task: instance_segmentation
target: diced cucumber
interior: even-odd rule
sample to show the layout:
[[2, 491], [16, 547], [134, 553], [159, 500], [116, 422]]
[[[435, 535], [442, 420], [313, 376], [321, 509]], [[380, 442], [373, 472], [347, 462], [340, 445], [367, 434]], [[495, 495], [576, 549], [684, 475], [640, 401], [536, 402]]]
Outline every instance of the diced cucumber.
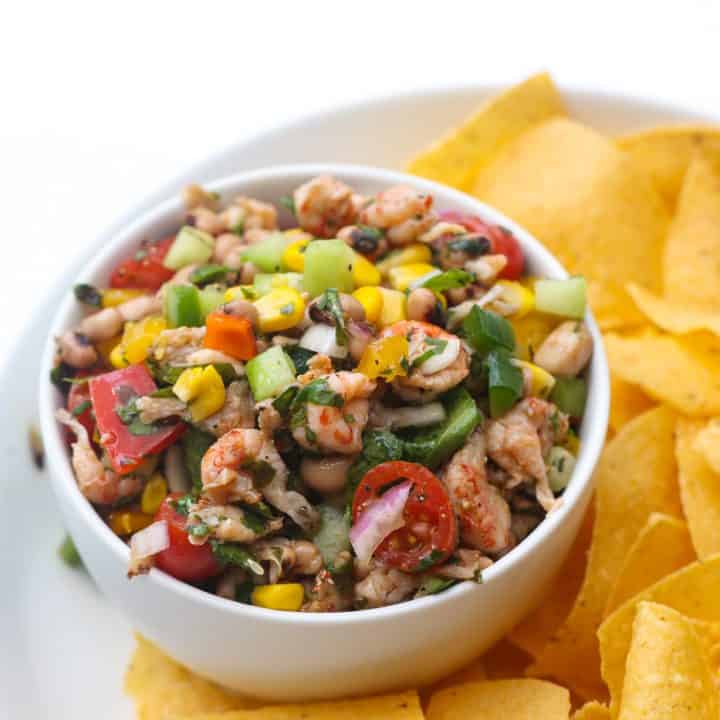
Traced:
[[279, 272], [285, 269], [282, 259], [285, 250], [292, 240], [282, 233], [273, 233], [262, 240], [248, 247], [242, 254], [242, 259], [253, 263], [257, 268], [266, 273], [274, 273]]
[[554, 493], [558, 493], [564, 490], [568, 484], [576, 464], [576, 458], [565, 448], [558, 446], [553, 446], [550, 451], [547, 462], [547, 471], [548, 481], [551, 489]]
[[299, 291], [303, 291], [303, 278], [302, 274], [293, 272], [285, 273], [260, 273], [255, 276], [253, 286], [259, 296], [269, 293], [273, 288], [284, 286], [290, 287]]
[[169, 328], [203, 326], [204, 318], [201, 306], [199, 290], [194, 286], [188, 285], [173, 285], [165, 289], [164, 306], [164, 312], [167, 324]]
[[256, 402], [279, 395], [286, 387], [295, 381], [296, 373], [292, 361], [280, 346], [274, 346], [249, 361], [246, 366], [246, 372], [251, 391]]
[[199, 291], [199, 299], [201, 312], [204, 318], [223, 304], [226, 290], [225, 286], [216, 284], [212, 284], [205, 287]]
[[313, 541], [323, 557], [326, 567], [332, 565], [339, 553], [350, 549], [349, 532], [349, 520], [344, 512], [330, 505], [322, 505], [317, 506], [320, 516], [320, 526], [314, 537]]
[[317, 240], [310, 242], [305, 251], [305, 258], [303, 282], [304, 289], [313, 297], [320, 296], [326, 289], [334, 288], [341, 292], [350, 293], [354, 290], [353, 270], [354, 254], [351, 248], [341, 240], [335, 239], [328, 240]]
[[587, 288], [585, 279], [581, 277], [573, 277], [563, 280], [538, 280], [535, 284], [535, 297], [536, 309], [541, 312], [577, 319], [583, 319], [587, 304]]
[[566, 378], [558, 377], [550, 395], [550, 400], [557, 405], [560, 410], [566, 413], [575, 419], [581, 419], [584, 412], [587, 396], [587, 386], [586, 381], [582, 378]]
[[184, 226], [179, 232], [164, 259], [163, 264], [167, 269], [178, 270], [188, 265], [206, 263], [212, 255], [214, 247], [214, 238], [208, 233], [189, 226]]

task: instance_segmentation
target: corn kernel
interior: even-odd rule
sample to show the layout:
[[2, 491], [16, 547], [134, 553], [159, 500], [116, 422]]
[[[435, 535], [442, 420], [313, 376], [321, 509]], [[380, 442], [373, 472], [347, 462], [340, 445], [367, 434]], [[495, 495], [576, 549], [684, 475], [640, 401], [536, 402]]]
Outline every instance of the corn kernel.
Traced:
[[407, 299], [405, 293], [395, 290], [380, 287], [379, 289], [383, 298], [383, 304], [378, 323], [379, 327], [383, 328], [399, 321], [407, 319], [407, 309], [406, 311]]
[[554, 377], [544, 369], [532, 363], [521, 360], [514, 360], [514, 364], [524, 370], [528, 371], [530, 380], [529, 387], [529, 394], [535, 397], [546, 398], [550, 393], [556, 382]]
[[416, 263], [430, 263], [431, 259], [431, 252], [428, 246], [420, 244], [413, 244], [390, 253], [381, 261], [376, 266], [383, 276], [387, 275], [390, 269], [404, 265]]
[[153, 516], [136, 510], [126, 510], [124, 511], [116, 511], [109, 514], [108, 519], [108, 524], [115, 534], [122, 536], [128, 536], [146, 527], [151, 524], [153, 520]]
[[376, 286], [380, 284], [381, 280], [381, 275], [379, 270], [369, 260], [359, 253], [354, 254], [352, 274], [354, 282], [357, 287], [368, 286]]
[[366, 320], [375, 325], [379, 320], [383, 305], [383, 296], [380, 290], [376, 287], [361, 287], [353, 292], [353, 297], [358, 300], [365, 310]]
[[237, 299], [253, 301], [258, 297], [258, 293], [253, 285], [240, 285], [238, 286], [234, 286], [227, 289], [223, 298], [224, 302], [227, 303]]
[[282, 261], [288, 270], [296, 272], [303, 272], [304, 268], [304, 253], [310, 240], [302, 238], [294, 241], [287, 246], [283, 253]]
[[257, 606], [275, 610], [296, 611], [300, 610], [304, 599], [304, 587], [299, 583], [284, 583], [280, 584], [259, 586], [254, 589], [251, 596], [253, 604]]
[[101, 295], [103, 308], [115, 307], [135, 298], [146, 294], [144, 290], [138, 289], [120, 289], [110, 288], [102, 291]]
[[388, 278], [394, 289], [404, 291], [408, 289], [418, 280], [436, 271], [435, 267], [427, 263], [413, 263], [391, 268], [388, 272]]
[[150, 515], [154, 515], [157, 511], [168, 493], [168, 489], [166, 481], [162, 474], [155, 472], [148, 481], [143, 491], [141, 498], [141, 508], [143, 512]]
[[161, 332], [168, 327], [163, 317], [157, 316], [150, 316], [136, 323], [126, 323], [125, 330], [122, 341], [125, 357], [130, 364], [135, 364], [143, 362], [147, 358], [150, 347], [155, 341]]
[[119, 342], [111, 351], [109, 355], [110, 364], [117, 369], [121, 369], [128, 366], [128, 362], [125, 357], [123, 343]]
[[265, 333], [277, 332], [291, 328], [298, 324], [302, 319], [305, 308], [304, 300], [298, 291], [289, 287], [279, 287], [273, 289], [254, 303], [259, 315], [258, 325], [260, 332]]
[[222, 378], [213, 365], [202, 367], [188, 368], [181, 374], [173, 387], [173, 391], [177, 397], [188, 404], [191, 415], [193, 421], [198, 422], [205, 419], [222, 408], [225, 401], [225, 390]]

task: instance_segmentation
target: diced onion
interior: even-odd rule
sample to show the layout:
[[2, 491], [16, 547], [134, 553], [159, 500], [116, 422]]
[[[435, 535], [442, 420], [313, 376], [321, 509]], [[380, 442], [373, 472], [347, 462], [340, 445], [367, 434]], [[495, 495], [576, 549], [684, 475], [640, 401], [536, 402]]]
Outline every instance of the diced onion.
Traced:
[[299, 345], [302, 347], [334, 358], [343, 359], [348, 356], [348, 347], [338, 345], [336, 338], [336, 328], [320, 323], [312, 325], [306, 330], [301, 339]]
[[381, 407], [374, 409], [373, 416], [382, 427], [390, 429], [400, 429], [410, 427], [424, 427], [442, 422], [446, 416], [444, 406], [439, 402], [432, 402], [424, 405], [393, 408]]
[[170, 544], [167, 521], [156, 521], [133, 535], [130, 541], [131, 559], [134, 561], [142, 560], [157, 554], [168, 548]]
[[418, 367], [420, 371], [423, 375], [431, 375], [443, 370], [455, 362], [458, 357], [460, 350], [460, 340], [454, 337], [447, 340], [447, 344], [440, 353], [430, 357]]
[[412, 481], [408, 480], [389, 490], [371, 504], [362, 512], [349, 532], [349, 537], [357, 558], [362, 562], [368, 562], [375, 551], [387, 536], [405, 525], [405, 521], [403, 515], [405, 506], [412, 487]]

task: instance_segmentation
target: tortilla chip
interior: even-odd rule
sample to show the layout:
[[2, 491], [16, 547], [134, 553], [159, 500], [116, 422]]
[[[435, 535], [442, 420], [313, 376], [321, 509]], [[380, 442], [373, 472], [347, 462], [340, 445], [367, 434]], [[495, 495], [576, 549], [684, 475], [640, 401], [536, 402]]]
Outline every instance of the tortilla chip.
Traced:
[[704, 455], [695, 446], [696, 441], [707, 426], [705, 421], [679, 418], [676, 430], [676, 455], [679, 471], [679, 477], [682, 505], [696, 552], [701, 560], [720, 551], [720, 477], [707, 463]]
[[654, 406], [653, 401], [636, 386], [625, 382], [612, 373], [610, 379], [611, 402], [609, 418], [609, 423], [612, 430], [617, 432], [628, 422], [638, 415]]
[[649, 176], [671, 210], [675, 207], [686, 171], [694, 155], [700, 150], [709, 156], [720, 155], [720, 128], [708, 126], [662, 126], [622, 136], [617, 141], [618, 146], [631, 156], [635, 166]]
[[513, 644], [504, 637], [483, 655], [483, 663], [488, 679], [492, 680], [520, 678], [524, 677], [524, 673], [531, 661], [531, 657], [525, 652]]
[[425, 720], [416, 691], [354, 699], [324, 702], [278, 705], [252, 710], [240, 710], [231, 712], [185, 715], [176, 719], [181, 720], [335, 720], [339, 718], [343, 720]]
[[512, 643], [536, 660], [548, 642], [569, 614], [582, 584], [587, 562], [587, 555], [592, 534], [593, 518], [592, 506], [587, 512], [574, 543], [557, 576], [553, 581], [546, 596], [538, 607], [506, 635]]
[[720, 711], [706, 655], [691, 623], [681, 614], [665, 606], [647, 602], [640, 602], [633, 625], [632, 640], [626, 663], [626, 670], [619, 711], [619, 720], [642, 720], [648, 718], [655, 720], [717, 720]]
[[125, 679], [125, 692], [134, 699], [139, 720], [163, 720], [177, 714], [187, 714], [203, 712], [216, 712], [249, 707], [257, 707], [259, 703], [228, 692], [216, 685], [197, 676], [173, 660], [140, 635], [136, 635], [137, 646], [126, 672]]
[[433, 684], [419, 689], [420, 698], [423, 706], [427, 706], [432, 695], [444, 689], [462, 684], [487, 680], [488, 676], [484, 662], [484, 656], [472, 661], [470, 664], [452, 674]]
[[668, 408], [660, 407], [645, 412], [626, 425], [608, 444], [602, 454], [596, 473], [595, 521], [586, 574], [578, 597], [568, 617], [528, 672], [535, 676], [550, 676], [560, 681], [585, 699], [604, 699], [606, 694], [600, 675], [600, 659], [596, 631], [602, 620], [604, 609], [628, 549], [653, 512], [660, 512], [677, 517], [681, 516], [673, 448], [674, 415]]
[[616, 710], [622, 691], [626, 660], [630, 646], [632, 627], [638, 602], [648, 601], [666, 605], [689, 617], [702, 622], [697, 625], [703, 630], [699, 637], [709, 649], [720, 640], [720, 554], [702, 561], [695, 562], [664, 578], [640, 593], [617, 609], [603, 622], [598, 631], [602, 660], [602, 675], [609, 689], [612, 701], [610, 710]]
[[628, 550], [605, 608], [604, 616], [608, 615], [626, 601], [664, 577], [696, 560], [696, 556], [687, 526], [683, 521], [671, 516], [660, 513], [653, 513]]
[[716, 474], [720, 475], [720, 418], [713, 418], [703, 427], [698, 432], [693, 443], [693, 448], [702, 455], [706, 463]]
[[426, 716], [427, 720], [456, 720], [460, 718], [490, 720], [567, 720], [570, 709], [569, 693], [566, 689], [548, 682], [532, 679], [518, 679], [514, 680], [499, 680], [461, 685], [443, 690], [433, 695]]
[[698, 154], [693, 160], [685, 178], [676, 213], [668, 234], [663, 260], [663, 295], [669, 301], [694, 305], [707, 311], [720, 309], [720, 298], [717, 291], [720, 281], [720, 174], [703, 155]]
[[661, 198], [649, 180], [636, 170], [631, 160], [606, 138], [587, 127], [563, 118], [554, 118], [526, 132], [499, 152], [496, 158], [479, 173], [472, 191], [479, 198], [500, 209], [531, 232], [553, 252], [570, 272], [584, 275], [588, 281], [590, 304], [602, 327], [608, 328], [639, 324], [643, 319], [625, 293], [625, 284], [635, 282], [657, 292], [661, 286], [661, 252], [669, 221], [669, 215]]
[[610, 332], [604, 336], [606, 352], [611, 370], [620, 379], [638, 386], [649, 396], [666, 403], [686, 415], [711, 415], [720, 414], [720, 367], [715, 358], [694, 349], [691, 345], [671, 336], [661, 335], [650, 331], [641, 335], [624, 337]]
[[591, 701], [583, 705], [573, 716], [572, 720], [611, 720], [611, 716], [610, 711], [607, 705], [595, 701]]
[[529, 128], [555, 115], [565, 115], [565, 110], [557, 89], [547, 72], [532, 77], [484, 103], [476, 113], [416, 157], [408, 164], [408, 172], [464, 190], [469, 188], [480, 167], [486, 164], [499, 148]]

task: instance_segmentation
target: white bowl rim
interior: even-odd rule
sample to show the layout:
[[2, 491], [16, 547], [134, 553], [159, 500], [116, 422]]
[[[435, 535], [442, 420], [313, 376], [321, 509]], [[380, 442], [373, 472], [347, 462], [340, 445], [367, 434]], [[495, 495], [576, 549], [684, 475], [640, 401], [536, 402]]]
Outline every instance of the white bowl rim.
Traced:
[[[393, 170], [356, 164], [328, 163], [296, 163], [262, 168], [233, 174], [203, 184], [209, 189], [221, 192], [238, 185], [275, 178], [306, 177], [326, 173], [350, 179], [355, 177], [385, 186], [404, 183], [432, 194], [440, 193], [449, 201], [464, 205], [472, 202], [481, 216], [509, 228], [523, 244], [530, 246], [545, 268], [544, 276], [567, 277], [567, 272], [547, 249], [525, 229], [495, 209], [464, 193], [444, 185]], [[492, 582], [495, 577], [509, 572], [512, 566], [531, 553], [573, 512], [592, 476], [605, 440], [609, 410], [609, 375], [601, 335], [592, 314], [588, 311], [586, 321], [594, 340], [593, 381], [588, 388], [588, 399], [594, 398], [596, 413], [593, 423], [585, 428], [581, 453], [571, 481], [562, 497], [564, 501], [530, 535], [483, 573], [483, 584]], [[75, 509], [103, 543], [126, 565], [130, 554], [127, 545], [110, 530], [90, 503], [79, 491], [71, 467], [63, 434], [54, 417], [56, 390], [48, 380], [55, 352], [54, 337], [67, 328], [67, 317], [75, 306], [74, 297], [69, 293], [56, 312], [44, 350], [39, 384], [40, 419], [48, 466], [53, 474], [60, 475], [57, 487], [66, 492]], [[154, 568], [145, 579], [185, 596], [188, 601], [207, 605], [217, 610], [257, 620], [296, 624], [331, 625], [386, 619], [442, 603], [448, 597], [482, 590], [473, 582], [462, 582], [442, 593], [379, 608], [331, 613], [295, 613], [270, 610], [228, 600], [178, 580]], [[82, 267], [78, 281], [87, 275], [92, 275], [132, 234], [157, 223], [165, 215], [181, 208], [181, 198], [173, 197], [145, 210], [131, 222], [116, 231], [114, 236], [98, 254]]]

